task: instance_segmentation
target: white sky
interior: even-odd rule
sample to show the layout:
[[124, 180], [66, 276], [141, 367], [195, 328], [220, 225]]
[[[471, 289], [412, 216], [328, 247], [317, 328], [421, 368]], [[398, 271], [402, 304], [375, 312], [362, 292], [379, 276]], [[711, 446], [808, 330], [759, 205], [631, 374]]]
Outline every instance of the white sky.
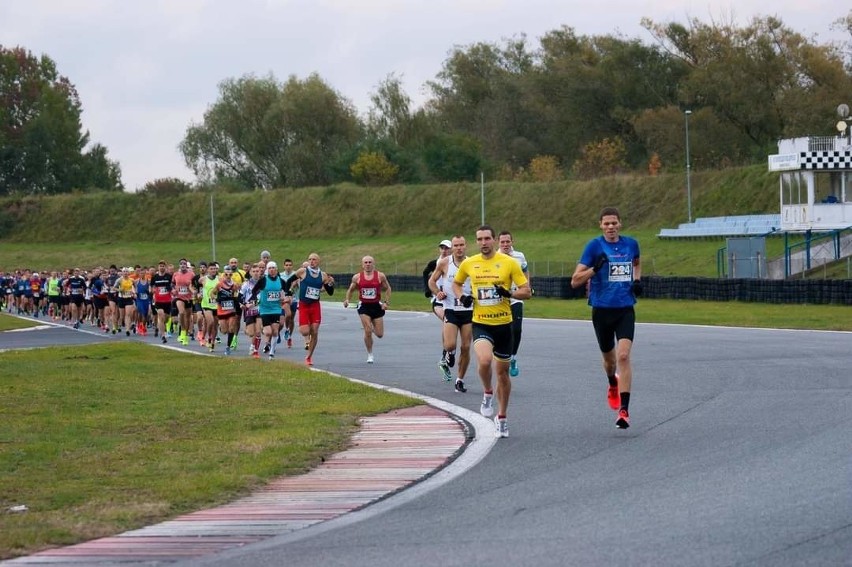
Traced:
[[830, 25], [848, 13], [848, 4], [841, 0], [708, 1], [674, 0], [612, 0], [595, 2], [567, 0], [0, 0], [0, 43], [6, 47], [21, 46], [37, 55], [48, 55], [77, 88], [82, 99], [84, 129], [90, 130], [91, 140], [107, 146], [110, 158], [120, 163], [126, 188], [132, 191], [157, 178], [175, 177], [194, 182], [177, 148], [189, 124], [202, 121], [205, 110], [217, 100], [219, 82], [249, 74], [263, 76], [272, 73], [281, 83], [293, 74], [302, 79], [314, 71], [365, 114], [369, 106], [369, 94], [391, 73], [397, 73], [415, 104], [424, 100], [423, 83], [436, 77], [451, 48], [481, 41], [501, 43], [503, 39], [526, 34], [532, 48], [545, 33], [567, 24], [579, 35], [619, 34], [648, 42], [652, 40], [639, 24], [645, 15], [659, 23], [697, 18], [703, 22], [732, 20], [743, 26], [755, 16], [777, 15], [789, 28], [821, 42], [847, 39]]

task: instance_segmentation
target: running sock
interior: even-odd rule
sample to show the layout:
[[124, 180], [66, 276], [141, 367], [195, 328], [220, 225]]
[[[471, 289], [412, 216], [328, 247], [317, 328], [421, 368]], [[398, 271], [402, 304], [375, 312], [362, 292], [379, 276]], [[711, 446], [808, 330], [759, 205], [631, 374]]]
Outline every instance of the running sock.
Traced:
[[277, 340], [270, 340], [270, 353], [269, 351], [270, 356], [274, 355], [277, 343]]
[[630, 396], [630, 392], [623, 392], [620, 394], [621, 408], [621, 409], [628, 410], [629, 406]]
[[229, 348], [233, 341], [234, 333], [228, 333], [227, 336], [227, 345]]
[[489, 395], [493, 395], [493, 390], [484, 390], [484, 394]]
[[497, 417], [499, 419], [506, 419], [506, 415], [504, 414], [498, 414]]
[[617, 380], [615, 375], [614, 374], [611, 376], [607, 376], [609, 386], [613, 386], [613, 387], [617, 385]]

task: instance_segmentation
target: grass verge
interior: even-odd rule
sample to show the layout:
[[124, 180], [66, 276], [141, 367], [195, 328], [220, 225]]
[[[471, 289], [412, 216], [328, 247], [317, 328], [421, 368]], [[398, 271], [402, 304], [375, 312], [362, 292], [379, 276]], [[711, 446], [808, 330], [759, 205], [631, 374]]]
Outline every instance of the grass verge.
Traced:
[[39, 325], [41, 323], [37, 320], [24, 319], [0, 313], [0, 332], [4, 331], [31, 328]]
[[[322, 457], [345, 447], [358, 418], [421, 402], [297, 367], [285, 361], [261, 365], [252, 360], [199, 357], [132, 343], [0, 352], [0, 365], [4, 369], [0, 406], [0, 559], [113, 534], [235, 499], [276, 476], [301, 473], [316, 465]], [[4, 513], [10, 506], [27, 505], [26, 513]]]

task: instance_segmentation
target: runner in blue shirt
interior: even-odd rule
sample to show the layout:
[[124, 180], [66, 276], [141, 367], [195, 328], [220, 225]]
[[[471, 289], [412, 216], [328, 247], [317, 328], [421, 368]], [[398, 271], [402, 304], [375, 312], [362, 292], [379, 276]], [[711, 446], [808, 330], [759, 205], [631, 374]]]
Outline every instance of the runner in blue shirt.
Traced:
[[589, 283], [589, 303], [592, 307], [592, 321], [603, 359], [603, 368], [609, 381], [607, 396], [610, 407], [618, 412], [616, 427], [623, 430], [629, 427], [629, 406], [632, 378], [630, 355], [634, 338], [636, 297], [642, 294], [640, 251], [637, 241], [632, 238], [620, 235], [621, 224], [619, 210], [614, 207], [605, 207], [600, 214], [600, 228], [604, 233], [587, 244], [572, 277], [571, 284], [575, 289]]

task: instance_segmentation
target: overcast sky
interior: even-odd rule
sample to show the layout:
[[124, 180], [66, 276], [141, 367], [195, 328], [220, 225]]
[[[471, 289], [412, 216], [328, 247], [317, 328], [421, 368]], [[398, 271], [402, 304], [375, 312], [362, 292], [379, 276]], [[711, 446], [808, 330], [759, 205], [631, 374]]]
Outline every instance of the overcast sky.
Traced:
[[745, 26], [754, 16], [777, 15], [787, 26], [820, 42], [847, 39], [830, 25], [849, 11], [847, 0], [746, 0], [728, 1], [643, 0], [309, 0], [0, 0], [0, 45], [21, 46], [38, 55], [47, 54], [78, 89], [82, 100], [84, 129], [90, 130], [91, 140], [107, 146], [110, 158], [120, 163], [126, 188], [132, 191], [157, 178], [172, 177], [196, 181], [176, 148], [190, 123], [202, 121], [205, 110], [218, 99], [218, 84], [224, 79], [272, 73], [281, 83], [293, 74], [302, 80], [313, 71], [366, 114], [370, 94], [391, 72], [398, 75], [416, 104], [424, 99], [423, 83], [436, 77], [451, 48], [481, 41], [501, 43], [503, 39], [525, 34], [534, 48], [544, 33], [567, 25], [581, 35], [618, 34], [648, 42], [652, 40], [639, 24], [642, 17], [684, 23], [689, 19], [729, 21]]

